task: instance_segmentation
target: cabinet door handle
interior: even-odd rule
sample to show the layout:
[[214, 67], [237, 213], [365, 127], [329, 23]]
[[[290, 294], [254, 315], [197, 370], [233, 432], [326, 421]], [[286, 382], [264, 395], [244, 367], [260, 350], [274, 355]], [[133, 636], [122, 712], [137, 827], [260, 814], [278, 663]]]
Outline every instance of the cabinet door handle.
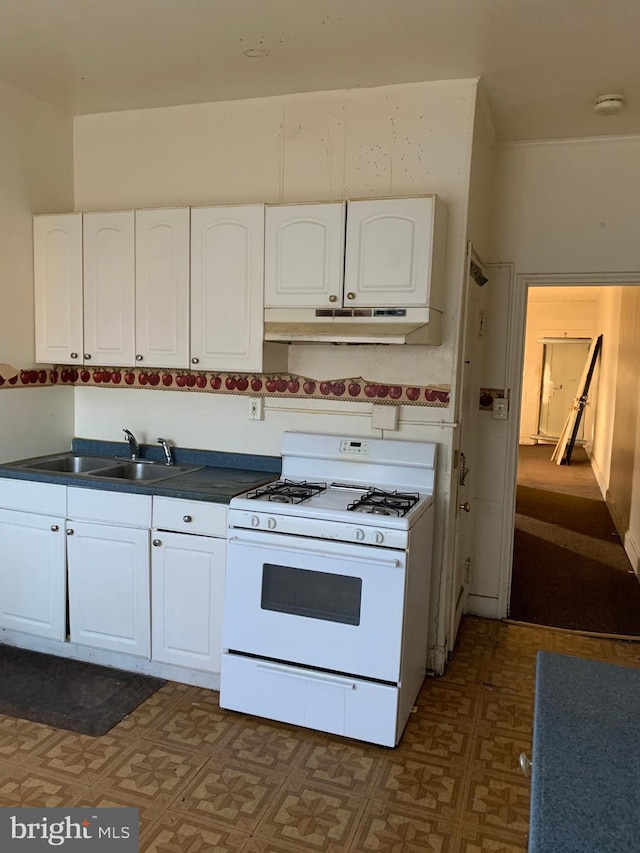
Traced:
[[355, 299], [355, 293], [353, 292], [349, 292], [347, 293], [347, 297], [350, 301], [351, 300]]
[[186, 523], [190, 523], [192, 520], [192, 516], [188, 515], [184, 515], [186, 516], [183, 516], [183, 521]]
[[332, 303], [337, 301], [337, 296], [333, 294], [329, 296], [329, 301], [332, 302]]
[[87, 353], [84, 354], [84, 359], [86, 360], [90, 360], [91, 358], [91, 354]]
[[72, 359], [76, 359], [78, 358], [78, 354], [76, 352], [73, 352], [69, 354]]
[[198, 364], [199, 362], [199, 358], [195, 357], [194, 356], [191, 360], [191, 363], [194, 364]]
[[58, 532], [59, 530], [59, 525], [53, 524], [55, 525], [51, 525], [51, 528], [50, 528], [52, 532]]
[[143, 360], [143, 356], [141, 354], [137, 354], [135, 357], [136, 361], [141, 361]]
[[69, 536], [73, 535], [74, 534], [74, 530], [70, 528], [67, 528], [66, 531], [66, 535]]
[[154, 539], [152, 542], [153, 546], [158, 547], [162, 544], [161, 540], [157, 539]]

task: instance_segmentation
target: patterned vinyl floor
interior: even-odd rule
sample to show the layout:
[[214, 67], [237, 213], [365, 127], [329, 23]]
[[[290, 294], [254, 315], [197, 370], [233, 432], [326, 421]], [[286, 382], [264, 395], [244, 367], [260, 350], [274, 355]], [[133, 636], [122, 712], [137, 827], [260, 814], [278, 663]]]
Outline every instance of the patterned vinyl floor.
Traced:
[[527, 848], [529, 781], [519, 770], [519, 753], [531, 754], [535, 654], [541, 649], [640, 667], [640, 643], [595, 638], [468, 617], [463, 620], [455, 653], [443, 677], [427, 679], [399, 746], [392, 750], [224, 711], [217, 705], [217, 693], [171, 682], [103, 737], [89, 738], [0, 715], [0, 806], [49, 806], [138, 807], [140, 819], [140, 850], [146, 853], [298, 853], [309, 851], [363, 853], [459, 853], [523, 853]]

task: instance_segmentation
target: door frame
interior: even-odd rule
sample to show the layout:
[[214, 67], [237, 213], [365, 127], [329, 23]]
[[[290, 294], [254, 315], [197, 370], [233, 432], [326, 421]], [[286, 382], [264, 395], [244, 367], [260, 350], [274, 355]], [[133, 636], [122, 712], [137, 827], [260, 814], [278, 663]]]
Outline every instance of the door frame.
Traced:
[[508, 333], [506, 374], [510, 405], [506, 458], [505, 489], [502, 524], [503, 530], [500, 566], [498, 609], [497, 618], [506, 618], [508, 614], [512, 573], [518, 453], [522, 394], [522, 376], [524, 364], [524, 350], [528, 293], [529, 287], [611, 286], [640, 285], [640, 271], [627, 272], [577, 273], [524, 273], [515, 275], [511, 301]]

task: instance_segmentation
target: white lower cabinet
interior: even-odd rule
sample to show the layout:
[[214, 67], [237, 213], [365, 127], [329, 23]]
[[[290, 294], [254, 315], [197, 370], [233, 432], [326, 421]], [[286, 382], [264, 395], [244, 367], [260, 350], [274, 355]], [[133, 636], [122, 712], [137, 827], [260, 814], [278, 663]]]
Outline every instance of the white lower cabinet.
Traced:
[[24, 632], [60, 641], [65, 640], [66, 626], [66, 587], [64, 518], [0, 509], [0, 627]]
[[68, 521], [67, 526], [67, 552], [69, 595], [70, 640], [75, 643], [108, 650], [149, 657], [150, 651], [149, 603], [150, 599], [149, 568], [149, 530], [88, 522]]
[[209, 537], [154, 530], [152, 544], [152, 595], [151, 599], [152, 627], [151, 659], [155, 661], [219, 673], [221, 666], [221, 634], [226, 540]]

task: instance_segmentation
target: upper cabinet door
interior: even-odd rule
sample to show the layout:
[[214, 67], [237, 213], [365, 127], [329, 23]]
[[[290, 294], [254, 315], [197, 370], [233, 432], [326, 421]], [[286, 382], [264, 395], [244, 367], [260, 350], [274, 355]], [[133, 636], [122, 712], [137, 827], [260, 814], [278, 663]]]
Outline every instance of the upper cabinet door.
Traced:
[[191, 369], [216, 370], [262, 370], [263, 351], [264, 204], [223, 207], [193, 208], [191, 213]]
[[326, 308], [341, 306], [344, 259], [345, 203], [319, 203], [318, 204], [271, 206], [266, 207], [265, 228], [265, 307], [311, 307]]
[[142, 366], [188, 368], [189, 362], [189, 208], [178, 208], [165, 210], [136, 210], [135, 227], [135, 319], [136, 363]]
[[34, 237], [35, 348], [35, 358], [37, 362], [64, 364], [78, 364], [82, 362], [83, 348], [83, 284], [82, 261], [82, 213], [35, 216], [33, 221]]
[[131, 365], [134, 360], [135, 303], [134, 292], [134, 211], [122, 211], [118, 212], [84, 214], [84, 325], [85, 361], [102, 365]]
[[434, 196], [418, 198], [404, 198], [355, 201], [348, 204], [345, 271], [344, 304], [349, 307], [371, 307], [382, 306], [397, 307], [429, 305], [434, 222]]

